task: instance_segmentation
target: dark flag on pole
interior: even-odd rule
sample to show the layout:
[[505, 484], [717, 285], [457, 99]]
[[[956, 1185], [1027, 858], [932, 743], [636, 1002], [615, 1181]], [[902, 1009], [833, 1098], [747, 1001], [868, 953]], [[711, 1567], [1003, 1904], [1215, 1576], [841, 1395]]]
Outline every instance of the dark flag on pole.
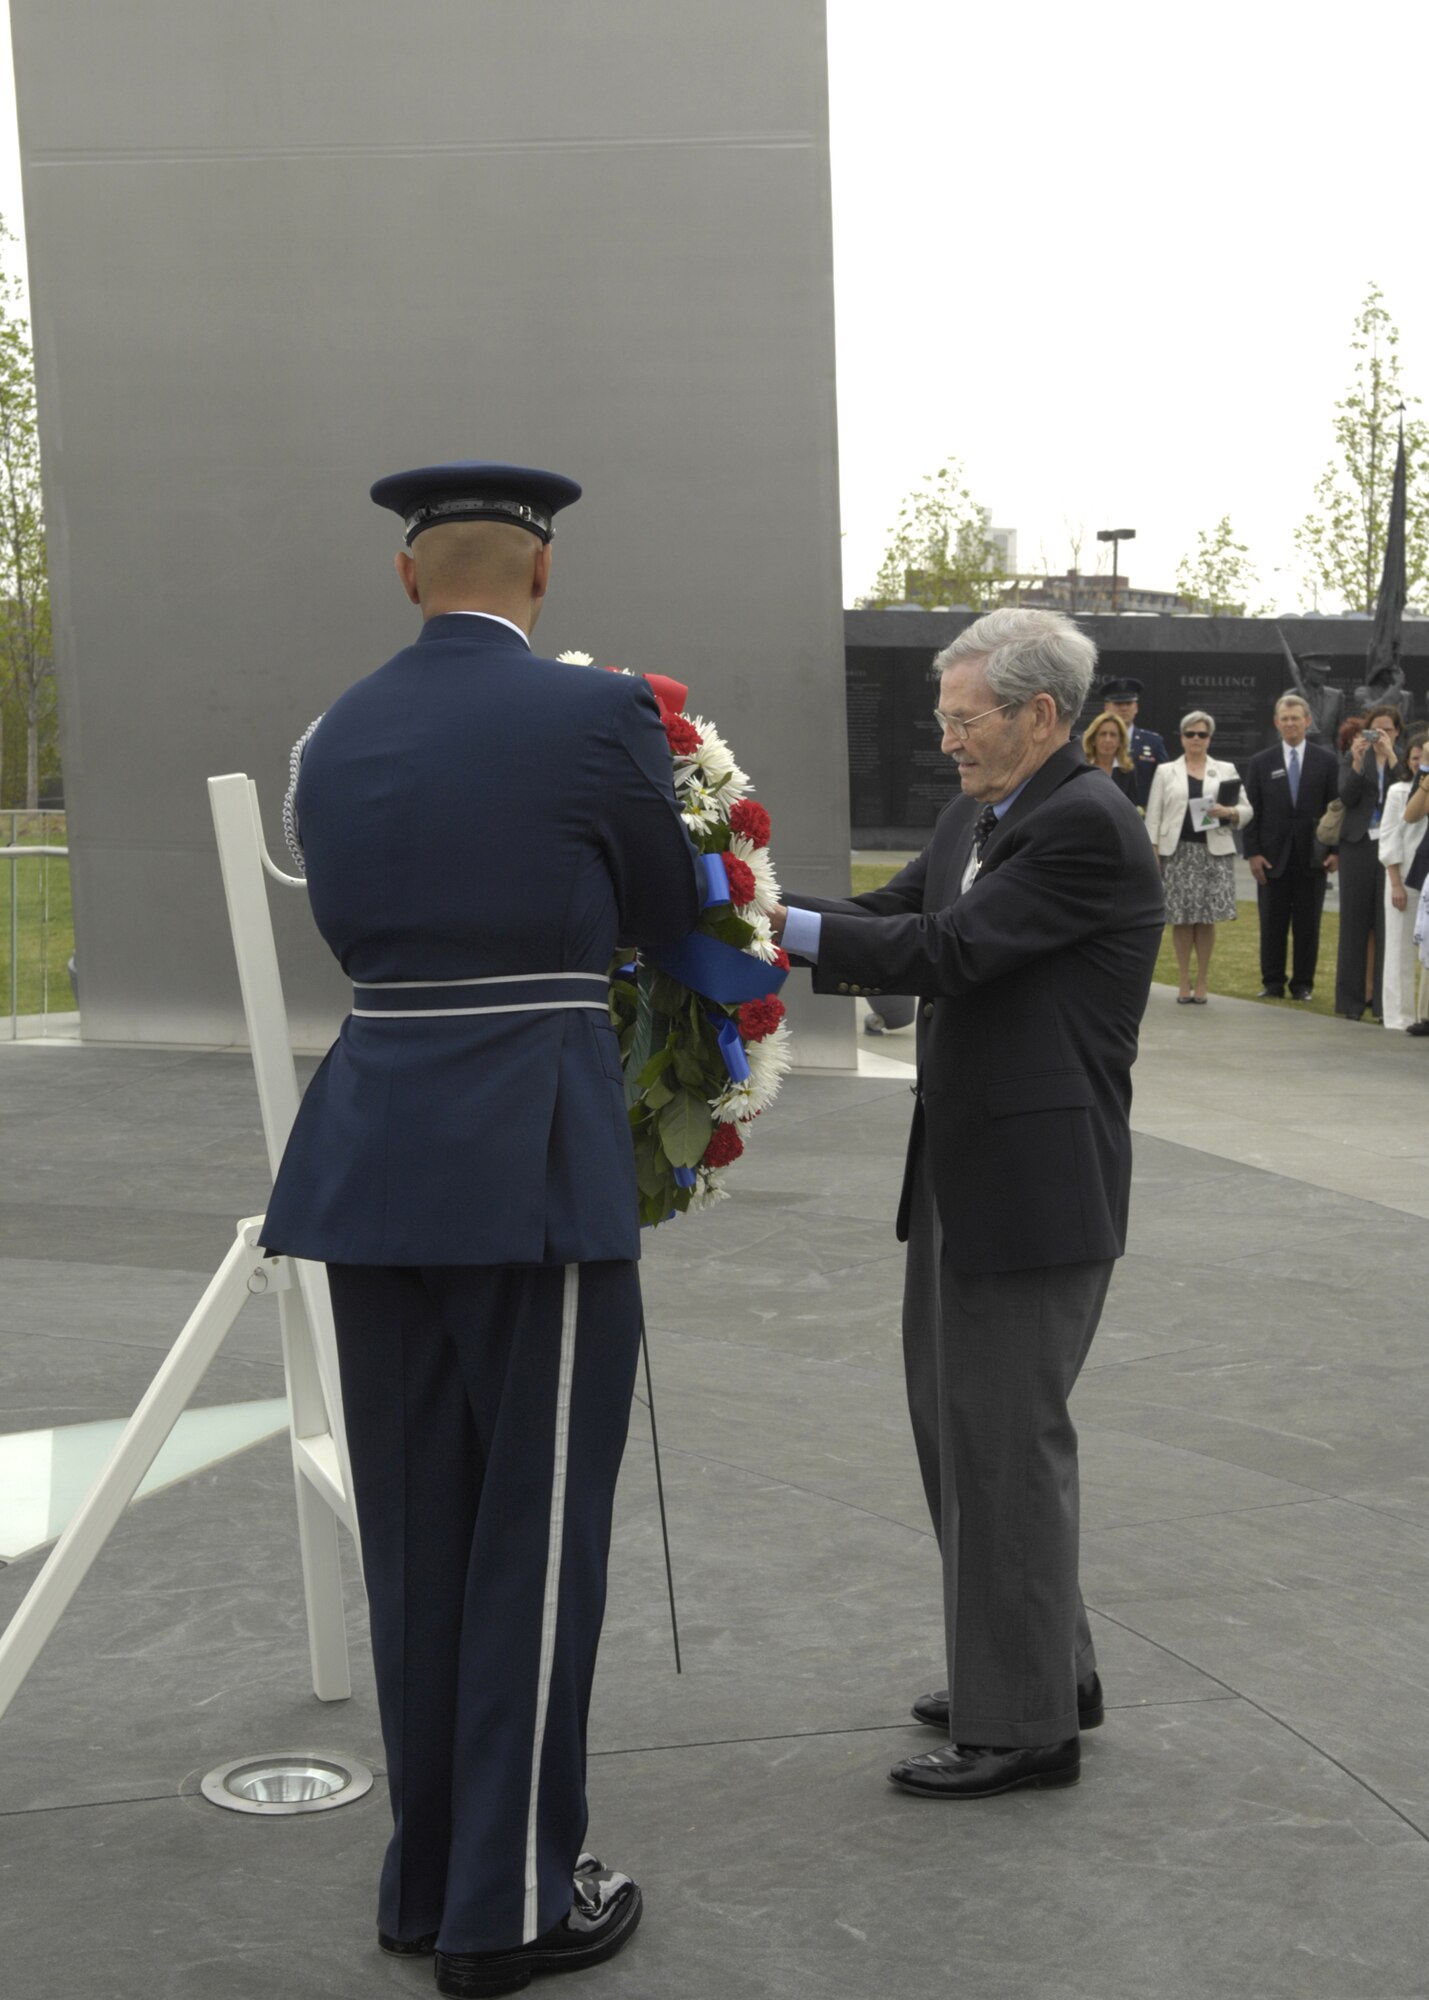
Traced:
[[1290, 678], [1289, 685], [1303, 692], [1303, 679], [1299, 663], [1277, 620], [1275, 629], [1287, 663]]
[[1406, 470], [1402, 411], [1401, 407], [1398, 451], [1395, 467], [1382, 577], [1377, 597], [1368, 654], [1366, 681], [1371, 688], [1392, 688], [1402, 680], [1398, 670], [1401, 646], [1401, 631], [1406, 599]]

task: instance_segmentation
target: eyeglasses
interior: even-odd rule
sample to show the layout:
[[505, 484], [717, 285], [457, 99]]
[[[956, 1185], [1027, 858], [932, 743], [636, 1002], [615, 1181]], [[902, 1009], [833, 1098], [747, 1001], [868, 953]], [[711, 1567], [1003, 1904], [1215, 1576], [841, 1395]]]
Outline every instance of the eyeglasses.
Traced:
[[1193, 729], [1181, 731], [1182, 739], [1209, 739], [1210, 731], [1202, 729]]
[[973, 725], [989, 715], [1022, 706], [1022, 702], [1008, 702], [968, 718], [956, 718], [947, 716], [939, 709], [933, 710], [933, 718], [943, 733], [951, 736], [955, 742], [967, 742]]

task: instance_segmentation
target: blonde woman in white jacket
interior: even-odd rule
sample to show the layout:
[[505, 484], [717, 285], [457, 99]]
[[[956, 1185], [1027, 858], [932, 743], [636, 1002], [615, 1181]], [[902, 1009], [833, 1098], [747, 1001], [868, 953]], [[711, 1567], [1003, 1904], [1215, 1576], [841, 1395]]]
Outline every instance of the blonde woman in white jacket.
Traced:
[[[1214, 946], [1215, 924], [1236, 918], [1233, 827], [1245, 827], [1253, 813], [1243, 794], [1235, 806], [1216, 803], [1219, 786], [1240, 776], [1232, 763], [1208, 755], [1215, 720], [1202, 711], [1192, 711], [1181, 720], [1182, 756], [1155, 769], [1146, 811], [1146, 827], [1161, 864], [1179, 978], [1178, 1005], [1206, 1004], [1208, 968]], [[1192, 952], [1197, 963], [1194, 990], [1191, 977]]]

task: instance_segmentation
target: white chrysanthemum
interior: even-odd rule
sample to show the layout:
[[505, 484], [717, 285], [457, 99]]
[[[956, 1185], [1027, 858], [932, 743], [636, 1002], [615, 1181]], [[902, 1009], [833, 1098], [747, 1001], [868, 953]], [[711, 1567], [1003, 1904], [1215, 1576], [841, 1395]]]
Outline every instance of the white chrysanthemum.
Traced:
[[752, 1118], [759, 1106], [755, 1103], [756, 1092], [752, 1068], [750, 1077], [741, 1081], [729, 1080], [719, 1094], [709, 1101], [711, 1111], [719, 1123], [742, 1123]]
[[697, 1183], [690, 1200], [687, 1212], [694, 1212], [712, 1207], [721, 1201], [729, 1198], [729, 1191], [724, 1187], [721, 1173], [702, 1168], [697, 1170]]
[[747, 1045], [745, 1053], [750, 1066], [751, 1111], [762, 1111], [778, 1095], [782, 1080], [792, 1066], [792, 1038], [786, 1022], [782, 1022], [774, 1032], [760, 1041]]
[[747, 953], [770, 965], [776, 962], [778, 948], [774, 941], [768, 917], [753, 906], [745, 906], [741, 913], [753, 930], [753, 937], [745, 949]]
[[592, 667], [595, 663], [594, 657], [583, 651], [576, 649], [560, 652], [556, 657], [558, 662]]
[[780, 886], [775, 876], [767, 848], [757, 848], [746, 837], [735, 835], [731, 841], [730, 853], [748, 865], [754, 875], [756, 888], [753, 906], [764, 916], [770, 916], [781, 899]]
[[745, 1125], [770, 1105], [779, 1094], [783, 1078], [791, 1067], [792, 1059], [787, 1032], [782, 1026], [762, 1041], [747, 1046], [745, 1052], [750, 1068], [750, 1077], [740, 1082], [729, 1082], [719, 1096], [710, 1101], [711, 1110], [719, 1123]]
[[717, 792], [726, 808], [749, 793], [751, 782], [749, 776], [737, 766], [731, 751], [715, 726], [701, 717], [695, 717], [692, 722], [702, 738], [701, 746], [693, 757], [710, 789]]
[[703, 833], [713, 831], [725, 823], [725, 810], [719, 798], [696, 780], [681, 782], [677, 779], [676, 789], [682, 817], [687, 827], [693, 832]]
[[735, 772], [737, 768], [731, 751], [714, 724], [702, 717], [694, 717], [690, 720], [703, 741], [696, 755], [712, 784], [717, 786], [721, 780]]

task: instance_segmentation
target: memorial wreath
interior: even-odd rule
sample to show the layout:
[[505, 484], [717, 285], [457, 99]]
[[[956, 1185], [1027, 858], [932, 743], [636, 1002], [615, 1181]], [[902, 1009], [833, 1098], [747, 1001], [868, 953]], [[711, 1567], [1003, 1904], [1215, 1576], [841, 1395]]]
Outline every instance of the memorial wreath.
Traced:
[[[675, 796], [685, 825], [699, 853], [703, 907], [698, 928], [675, 949], [617, 961], [611, 975], [610, 1014], [619, 1035], [642, 1221], [649, 1226], [728, 1197], [724, 1174], [743, 1154], [748, 1127], [776, 1095], [791, 1059], [784, 1005], [777, 995], [790, 961], [772, 937], [769, 919], [781, 895], [769, 852], [771, 824], [767, 810], [749, 795], [752, 783], [711, 721], [686, 714], [687, 687], [664, 676], [648, 674], [672, 752]], [[557, 657], [572, 664], [595, 665], [589, 654], [566, 653]]]

